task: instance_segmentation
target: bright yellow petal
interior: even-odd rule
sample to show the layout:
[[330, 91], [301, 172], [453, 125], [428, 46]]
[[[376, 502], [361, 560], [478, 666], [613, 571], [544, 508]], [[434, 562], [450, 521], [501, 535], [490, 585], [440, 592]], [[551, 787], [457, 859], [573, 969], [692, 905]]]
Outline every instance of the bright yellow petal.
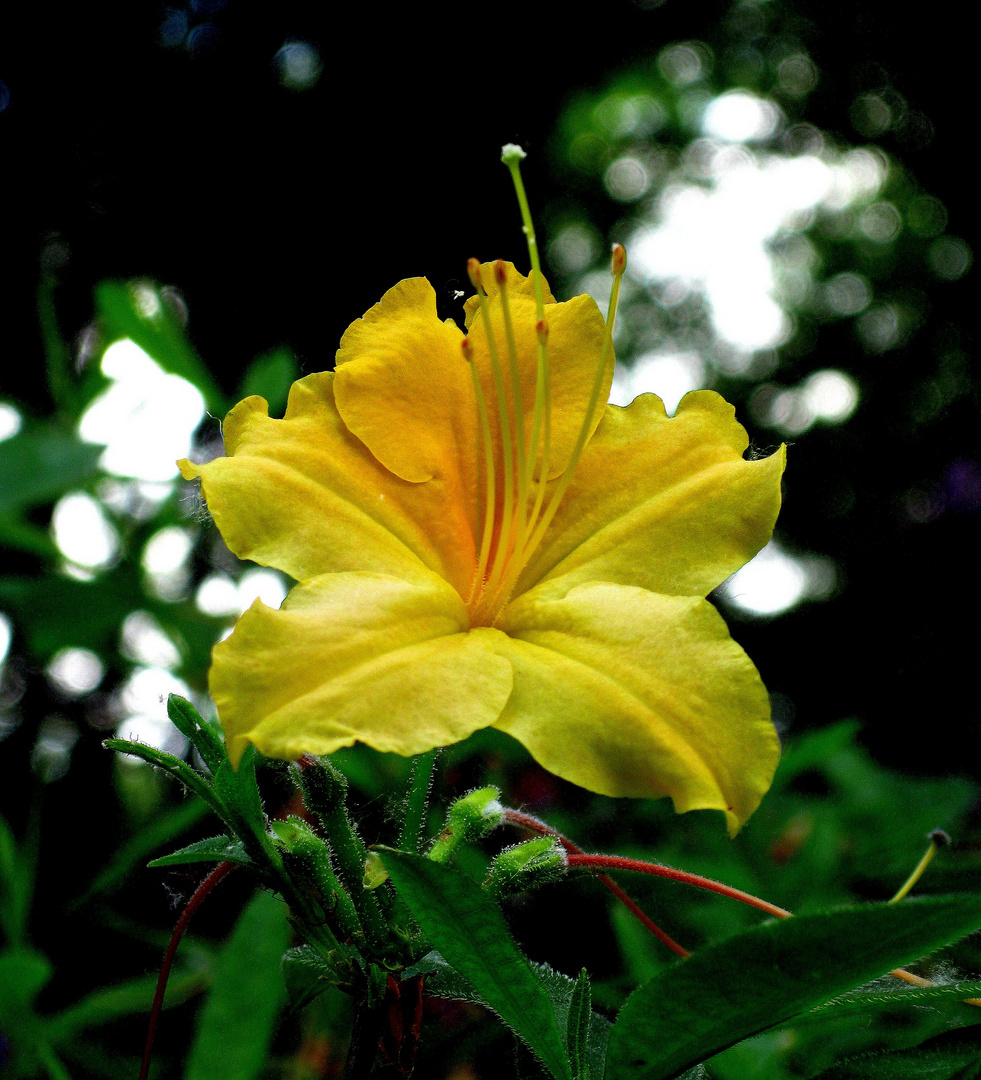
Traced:
[[269, 756], [293, 760], [306, 752], [323, 755], [360, 741], [382, 751], [411, 755], [455, 742], [496, 721], [512, 689], [510, 662], [491, 648], [500, 635], [492, 631], [466, 632], [467, 614], [458, 594], [434, 574], [427, 581], [411, 583], [370, 573], [329, 574], [295, 587], [279, 612], [257, 601], [241, 618], [231, 636], [215, 647], [209, 683], [235, 764], [249, 742]]
[[[558, 476], [568, 463], [583, 422], [602, 353], [605, 322], [594, 300], [583, 294], [565, 303], [555, 303], [546, 288], [545, 320], [548, 327], [547, 346], [551, 394], [551, 440], [549, 476]], [[506, 263], [508, 295], [518, 360], [526, 446], [532, 429], [538, 366], [537, 312], [531, 282]], [[496, 391], [492, 375], [487, 331], [475, 297], [465, 303], [469, 333], [495, 436], [500, 432]], [[508, 342], [492, 263], [481, 266], [482, 279], [487, 293], [492, 329], [510, 402], [513, 402]], [[606, 361], [600, 401], [607, 399], [614, 369], [614, 356], [611, 348]], [[600, 421], [604, 410], [598, 409], [589, 427], [593, 431]]]
[[414, 485], [390, 473], [345, 426], [334, 404], [331, 373], [320, 373], [304, 378], [293, 385], [284, 420], [270, 419], [264, 399], [252, 397], [236, 405], [222, 426], [227, 456], [201, 465], [181, 462], [184, 478], [200, 477], [207, 504], [229, 548], [240, 557], [276, 567], [302, 581], [330, 571], [361, 570], [392, 574], [410, 581], [427, 574], [426, 568], [440, 574], [462, 591], [470, 588], [475, 562], [473, 528], [460, 501], [449, 497], [441, 480]]
[[348, 427], [389, 470], [406, 480], [420, 483], [436, 476], [448, 481], [463, 475], [471, 479], [461, 487], [472, 495], [472, 478], [478, 464], [478, 431], [471, 377], [461, 351], [462, 332], [451, 321], [441, 322], [437, 314], [435, 292], [424, 278], [404, 280], [384, 294], [383, 299], [346, 330], [336, 355], [335, 393], [338, 409]]
[[495, 640], [514, 668], [514, 691], [496, 726], [518, 739], [544, 767], [573, 783], [608, 796], [671, 797], [678, 812], [705, 808], [723, 810], [732, 835], [751, 814], [770, 784], [779, 755], [778, 740], [770, 719], [768, 695], [753, 664], [730, 636], [723, 620], [709, 602], [696, 597], [664, 596], [631, 586], [581, 585], [559, 600], [537, 600], [529, 594], [509, 607], [501, 628], [509, 637]]
[[770, 538], [780, 505], [780, 482], [785, 463], [785, 448], [761, 460], [744, 460], [748, 439], [744, 428], [734, 420], [734, 408], [713, 391], [700, 391], [684, 396], [674, 418], [668, 418], [660, 399], [651, 394], [642, 395], [625, 409], [609, 405], [575, 472], [571, 485], [541, 546], [519, 580], [518, 594], [543, 580], [569, 588], [592, 580], [639, 586], [670, 595], [704, 596], [755, 555]]

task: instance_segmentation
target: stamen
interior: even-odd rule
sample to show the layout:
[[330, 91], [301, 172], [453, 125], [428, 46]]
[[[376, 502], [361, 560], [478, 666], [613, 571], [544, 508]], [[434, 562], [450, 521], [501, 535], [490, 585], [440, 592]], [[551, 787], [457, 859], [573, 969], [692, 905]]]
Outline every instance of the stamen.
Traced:
[[888, 903], [895, 903], [903, 899], [923, 875], [939, 848], [945, 846], [951, 842], [948, 834], [942, 830], [936, 829], [929, 836], [929, 845], [923, 857], [906, 881]]
[[503, 483], [504, 487], [502, 523], [487, 589], [491, 593], [502, 575], [510, 546], [513, 521], [514, 487], [514, 467], [510, 415], [497, 348], [490, 315], [488, 296], [483, 287], [480, 272], [480, 265], [476, 259], [469, 259], [468, 264], [468, 273], [477, 293], [481, 313], [487, 336], [492, 371], [497, 397], [504, 470]]
[[535, 294], [538, 338], [538, 364], [535, 405], [528, 457], [529, 483], [531, 483], [534, 464], [538, 459], [539, 439], [543, 443], [535, 508], [530, 517], [529, 528], [540, 512], [548, 476], [551, 445], [551, 408], [550, 377], [547, 352], [547, 328], [544, 317], [544, 303], [543, 280], [534, 225], [520, 169], [520, 162], [526, 155], [522, 148], [514, 144], [506, 144], [502, 149], [502, 162], [508, 167], [519, 204], [532, 272], [531, 276]]
[[529, 477], [527, 473], [527, 454], [521, 380], [516, 343], [507, 294], [506, 269], [502, 259], [495, 262], [495, 278], [499, 291], [508, 346], [515, 416], [515, 446], [517, 458], [517, 496], [515, 510], [515, 549], [520, 548], [524, 543], [525, 535]]
[[469, 338], [464, 337], [461, 344], [463, 355], [471, 372], [485, 456], [486, 490], [485, 511], [478, 565], [468, 602], [472, 601], [477, 592], [482, 588], [488, 561], [493, 531], [496, 502], [496, 482], [493, 446], [490, 434], [488, 415], [479, 376], [473, 358], [473, 348]]
[[[600, 397], [607, 363], [612, 351], [612, 336], [619, 296], [620, 285], [626, 265], [626, 253], [622, 245], [618, 244], [614, 246], [611, 262], [613, 283], [603, 342], [589, 401], [571, 456], [553, 491], [544, 514], [538, 519], [540, 500], [536, 498], [536, 506], [531, 521], [536, 522], [534, 530], [519, 554], [512, 562], [511, 570], [502, 586], [505, 596], [509, 593], [540, 543], [553, 519], [571, 482], [572, 476], [587, 442]], [[544, 489], [544, 475], [539, 490], [540, 496]]]

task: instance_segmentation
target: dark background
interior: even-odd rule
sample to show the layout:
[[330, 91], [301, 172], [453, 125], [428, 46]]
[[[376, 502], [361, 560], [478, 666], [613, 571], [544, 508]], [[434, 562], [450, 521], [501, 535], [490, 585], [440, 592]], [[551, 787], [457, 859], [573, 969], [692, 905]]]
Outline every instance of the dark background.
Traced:
[[[34, 300], [39, 266], [56, 276], [58, 314], [66, 337], [77, 336], [92, 318], [91, 286], [104, 277], [146, 276], [176, 287], [187, 303], [191, 338], [228, 394], [254, 355], [285, 342], [307, 372], [329, 366], [342, 329], [402, 276], [425, 274], [435, 283], [447, 316], [468, 255], [524, 260], [521, 234], [499, 146], [514, 139], [529, 149], [526, 177], [538, 215], [564, 193], [546, 150], [561, 107], [578, 88], [598, 86], [608, 73], [686, 37], [713, 41], [731, 5], [666, 3], [646, 8], [627, 1], [576, 7], [507, 2], [496, 6], [247, 4], [201, 0], [190, 4], [6, 5], [0, 29], [6, 106], [0, 113], [3, 393], [41, 414], [48, 409]], [[979, 497], [975, 392], [946, 414], [930, 433], [911, 439], [903, 416], [882, 405], [876, 423], [852, 420], [845, 459], [835, 428], [792, 449], [784, 527], [798, 544], [834, 555], [846, 581], [837, 598], [770, 620], [744, 622], [734, 628], [782, 703], [783, 718], [805, 728], [855, 714], [865, 723], [863, 739], [886, 761], [928, 771], [979, 770], [971, 748], [976, 728], [974, 596]], [[850, 101], [880, 73], [933, 123], [934, 137], [921, 149], [894, 148], [923, 186], [948, 206], [951, 232], [970, 236], [978, 182], [971, 155], [976, 46], [951, 8], [917, 6], [903, 12], [883, 0], [831, 5], [804, 0], [786, 9], [822, 74], [807, 117], [828, 131], [858, 141], [847, 120]], [[316, 87], [300, 92], [280, 86], [273, 60], [278, 48], [295, 37], [319, 48], [324, 68]], [[911, 528], [893, 504], [910, 485], [942, 489], [956, 465], [967, 478], [926, 526]], [[831, 521], [818, 498], [831, 470], [849, 469], [860, 513]], [[967, 335], [971, 276], [944, 289], [941, 315]]]

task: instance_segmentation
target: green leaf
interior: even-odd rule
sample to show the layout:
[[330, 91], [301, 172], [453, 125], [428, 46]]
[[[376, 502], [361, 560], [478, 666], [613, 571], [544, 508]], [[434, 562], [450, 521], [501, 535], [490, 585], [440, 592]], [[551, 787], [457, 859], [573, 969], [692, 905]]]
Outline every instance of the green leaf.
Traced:
[[29, 830], [27, 843], [20, 847], [5, 818], [0, 814], [0, 923], [10, 945], [19, 946], [25, 935], [34, 884], [36, 845], [36, 825]]
[[[45, 1020], [44, 1026], [47, 1037], [54, 1046], [72, 1041], [84, 1030], [110, 1022], [127, 1015], [148, 1015], [151, 1009], [158, 976], [152, 975], [96, 990], [66, 1010]], [[207, 969], [176, 973], [172, 972], [168, 982], [163, 1005], [166, 1010], [189, 1000], [208, 986], [210, 979]]]
[[570, 1062], [575, 1080], [586, 1080], [586, 1049], [588, 1041], [591, 1013], [591, 989], [587, 971], [584, 967], [575, 982], [570, 1000], [567, 1024], [567, 1043]]
[[816, 1080], [912, 1080], [975, 1080], [981, 1073], [981, 1038], [975, 1030], [943, 1033], [911, 1049], [863, 1055], [846, 1060], [819, 1074]]
[[150, 282], [126, 282], [108, 280], [102, 282], [95, 287], [95, 303], [98, 315], [104, 326], [107, 342], [127, 337], [137, 344], [167, 372], [181, 376], [197, 386], [204, 396], [208, 409], [216, 415], [223, 415], [226, 410], [225, 398], [186, 336], [182, 326], [156, 287]]
[[281, 416], [285, 410], [290, 386], [299, 376], [299, 367], [296, 358], [290, 349], [284, 346], [257, 357], [248, 368], [238, 392], [237, 400], [253, 395], [259, 395], [267, 401], [270, 415]]
[[446, 960], [472, 983], [486, 1003], [513, 1029], [558, 1079], [570, 1080], [571, 1073], [553, 1008], [543, 984], [515, 944], [497, 905], [472, 881], [451, 868], [413, 854], [382, 848], [378, 849], [396, 887], [425, 934]]
[[276, 1019], [285, 996], [281, 960], [289, 939], [286, 907], [280, 899], [264, 891], [256, 895], [242, 913], [229, 939], [218, 956], [211, 989], [199, 1016], [197, 1032], [188, 1059], [184, 1080], [253, 1080], [260, 1075], [265, 1065]]
[[0, 517], [12, 514], [24, 508], [52, 501], [64, 493], [82, 485], [97, 472], [103, 447], [82, 442], [71, 433], [53, 425], [28, 427], [13, 437], [0, 442], [0, 476], [4, 477], [0, 490]]
[[230, 761], [226, 760], [218, 770], [215, 776], [215, 786], [217, 793], [234, 819], [246, 827], [246, 829], [264, 836], [266, 832], [266, 822], [255, 774], [255, 752], [253, 747], [249, 747], [243, 755], [237, 770], [233, 768]]
[[202, 862], [231, 862], [245, 866], [252, 865], [252, 861], [246, 852], [242, 842], [222, 835], [194, 843], [168, 855], [163, 856], [148, 863], [148, 867], [159, 867]]
[[195, 746], [211, 773], [215, 775], [228, 760], [223, 740], [214, 727], [202, 718], [191, 702], [175, 694], [169, 694], [167, 705], [168, 716], [181, 733]]
[[815, 1006], [967, 934], [981, 924], [981, 897], [977, 896], [925, 897], [895, 905], [879, 904], [804, 915], [763, 925], [709, 946], [664, 971], [634, 993], [622, 1008], [609, 1041], [607, 1080], [666, 1080], [734, 1043]]
[[228, 812], [207, 781], [189, 765], [172, 755], [145, 744], [111, 737], [102, 744], [108, 749], [140, 758], [150, 764], [174, 776], [191, 792], [202, 799], [224, 820], [228, 820]]

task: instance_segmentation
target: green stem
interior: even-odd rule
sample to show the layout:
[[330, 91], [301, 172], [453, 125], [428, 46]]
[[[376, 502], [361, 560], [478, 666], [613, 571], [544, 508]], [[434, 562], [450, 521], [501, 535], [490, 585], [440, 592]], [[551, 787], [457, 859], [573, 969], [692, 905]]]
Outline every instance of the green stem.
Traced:
[[404, 805], [404, 817], [397, 846], [400, 850], [416, 853], [420, 852], [420, 843], [438, 752], [438, 748], [417, 756], [414, 760], [409, 786]]
[[346, 805], [347, 780], [327, 759], [305, 759], [299, 770], [299, 782], [306, 805], [318, 818], [335, 858], [340, 879], [353, 902], [370, 943], [383, 949], [388, 940], [388, 929], [376, 897], [364, 887], [364, 874], [367, 851], [348, 816]]

